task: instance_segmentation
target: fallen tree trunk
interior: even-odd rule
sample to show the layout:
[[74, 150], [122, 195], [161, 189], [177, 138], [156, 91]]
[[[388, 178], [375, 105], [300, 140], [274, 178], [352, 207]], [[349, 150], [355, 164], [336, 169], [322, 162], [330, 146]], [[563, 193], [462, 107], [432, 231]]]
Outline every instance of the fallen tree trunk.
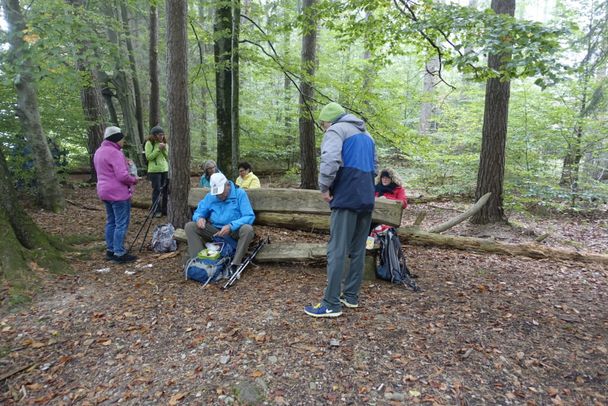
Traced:
[[599, 254], [587, 252], [581, 252], [569, 249], [550, 248], [537, 243], [522, 243], [516, 244], [499, 242], [492, 240], [479, 238], [444, 235], [425, 231], [411, 227], [399, 227], [398, 232], [401, 239], [409, 243], [420, 245], [429, 245], [453, 248], [464, 250], [472, 250], [514, 256], [523, 256], [536, 259], [548, 259], [571, 260], [608, 264], [608, 255]]
[[[431, 228], [431, 231], [424, 231], [415, 226], [403, 227], [398, 228], [398, 233], [401, 238], [411, 244], [437, 246], [515, 256], [523, 256], [538, 259], [549, 259], [572, 260], [608, 264], [608, 255], [583, 252], [567, 249], [550, 248], [535, 242], [518, 244], [504, 243], [489, 239], [443, 235], [438, 233], [448, 229], [468, 218], [482, 207], [490, 194], [484, 196], [474, 205], [464, 213], [444, 223]], [[315, 232], [329, 232], [329, 209], [316, 191], [306, 191], [291, 189], [260, 189], [249, 192], [256, 216], [255, 224], [274, 227]], [[390, 205], [386, 199], [378, 199], [372, 220], [377, 223], [387, 223], [383, 218], [391, 218], [395, 224], [400, 216], [401, 205]], [[325, 249], [316, 248], [315, 254], [301, 253], [297, 250], [279, 257], [285, 260], [316, 259], [321, 255], [325, 255]], [[189, 205], [194, 207], [207, 191], [203, 189], [191, 189], [189, 196]], [[177, 230], [175, 239], [184, 238], [183, 230]], [[422, 222], [420, 218], [416, 223]]]
[[435, 226], [429, 229], [428, 232], [435, 233], [440, 233], [449, 229], [462, 222], [470, 217], [482, 208], [486, 203], [490, 197], [492, 193], [489, 192], [484, 195], [472, 206], [467, 210], [459, 215], [441, 224]]
[[[503, 243], [488, 239], [445, 235], [427, 232], [411, 227], [402, 227], [397, 230], [400, 238], [408, 244], [437, 246], [463, 250], [467, 250], [514, 256], [523, 256], [536, 259], [548, 259], [571, 260], [608, 264], [608, 255], [599, 254], [546, 247], [537, 243], [523, 243], [517, 244]], [[303, 243], [291, 244], [269, 244], [269, 248], [260, 252], [259, 262], [283, 262], [313, 260], [324, 260], [326, 255], [326, 245], [322, 243], [307, 244]], [[174, 238], [179, 241], [186, 241], [185, 234], [182, 229], [177, 229]]]

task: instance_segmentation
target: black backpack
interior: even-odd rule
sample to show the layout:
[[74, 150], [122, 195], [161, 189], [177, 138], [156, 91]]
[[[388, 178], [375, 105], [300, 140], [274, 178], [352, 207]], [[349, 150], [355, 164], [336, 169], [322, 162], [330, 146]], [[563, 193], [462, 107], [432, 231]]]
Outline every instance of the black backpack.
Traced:
[[413, 278], [406, 264], [406, 259], [401, 247], [401, 243], [395, 229], [391, 227], [377, 234], [376, 238], [380, 241], [380, 247], [379, 266], [376, 267], [376, 274], [377, 278], [389, 281], [398, 284], [402, 284], [409, 287], [414, 291], [420, 290]]

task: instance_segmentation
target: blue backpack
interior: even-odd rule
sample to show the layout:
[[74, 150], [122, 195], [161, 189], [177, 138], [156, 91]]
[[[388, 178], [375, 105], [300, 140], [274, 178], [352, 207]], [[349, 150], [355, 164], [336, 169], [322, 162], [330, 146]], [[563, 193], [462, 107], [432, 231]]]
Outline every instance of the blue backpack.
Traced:
[[229, 236], [224, 237], [213, 237], [213, 245], [220, 245], [219, 255], [215, 254], [209, 255], [208, 250], [204, 249], [195, 257], [190, 259], [186, 264], [184, 268], [185, 278], [197, 281], [206, 285], [217, 281], [224, 278], [229, 264], [236, 249], [237, 241]]

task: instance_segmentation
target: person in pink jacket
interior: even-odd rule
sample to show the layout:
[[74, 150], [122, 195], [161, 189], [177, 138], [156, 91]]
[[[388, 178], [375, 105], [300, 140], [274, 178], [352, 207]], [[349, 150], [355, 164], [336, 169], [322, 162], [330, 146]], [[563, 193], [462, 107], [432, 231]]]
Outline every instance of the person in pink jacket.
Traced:
[[124, 246], [124, 242], [130, 220], [131, 200], [134, 185], [138, 183], [138, 177], [130, 174], [127, 159], [122, 150], [124, 142], [124, 135], [119, 127], [111, 126], [105, 129], [103, 142], [94, 155], [94, 164], [97, 175], [97, 194], [104, 203], [106, 208], [107, 218], [105, 229], [105, 236], [107, 248], [106, 253], [106, 259], [119, 263], [124, 263], [134, 261], [136, 257], [128, 253]]

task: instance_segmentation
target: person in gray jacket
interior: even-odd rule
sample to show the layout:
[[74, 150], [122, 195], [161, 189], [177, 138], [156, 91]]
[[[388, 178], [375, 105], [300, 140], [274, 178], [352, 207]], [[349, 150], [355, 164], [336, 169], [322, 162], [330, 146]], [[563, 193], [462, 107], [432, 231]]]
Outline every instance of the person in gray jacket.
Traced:
[[[314, 317], [339, 317], [342, 313], [342, 305], [357, 309], [364, 265], [366, 240], [370, 230], [372, 214], [375, 198], [374, 180], [376, 175], [377, 161], [374, 140], [366, 130], [364, 121], [351, 114], [347, 114], [343, 107], [332, 101], [322, 109], [319, 116], [320, 124], [325, 132], [321, 147], [321, 158], [319, 178], [319, 186], [324, 200], [329, 203], [331, 209], [330, 232], [327, 255], [327, 285], [322, 301], [314, 306], [305, 306], [305, 313]], [[350, 267], [345, 271], [345, 259], [350, 256]], [[347, 272], [343, 279], [343, 271]]]

